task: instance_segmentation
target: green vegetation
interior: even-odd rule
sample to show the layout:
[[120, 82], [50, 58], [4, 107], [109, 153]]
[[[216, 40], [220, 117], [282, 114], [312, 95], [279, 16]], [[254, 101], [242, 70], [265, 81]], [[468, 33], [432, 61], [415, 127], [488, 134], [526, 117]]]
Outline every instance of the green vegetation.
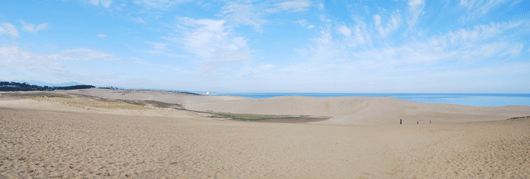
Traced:
[[71, 98], [71, 96], [70, 95], [51, 93], [42, 92], [39, 92], [35, 93], [1, 93], [1, 97], [5, 97], [20, 98], [35, 98], [52, 97], [58, 97], [67, 98]]
[[155, 107], [166, 108], [182, 109], [182, 105], [178, 104], [174, 104], [157, 101], [151, 100], [143, 100], [145, 101], [140, 101], [138, 102], [143, 103], [143, 105], [149, 104]]
[[242, 114], [224, 113], [220, 113], [208, 112], [213, 115], [209, 117], [214, 118], [230, 118], [235, 120], [248, 121], [255, 121], [274, 120], [284, 120], [295, 119], [299, 117], [287, 116], [265, 115], [255, 114]]
[[82, 94], [70, 93], [66, 93], [69, 94], [71, 96], [75, 96], [80, 98], [95, 99], [98, 97], [87, 95]]
[[506, 120], [522, 119], [530, 119], [530, 116], [522, 116], [520, 117], [513, 117]]
[[312, 122], [326, 120], [330, 118], [328, 117], [321, 117], [299, 116], [276, 115], [253, 114], [245, 114], [227, 113], [207, 111], [206, 112], [202, 111], [186, 110], [193, 112], [206, 114], [210, 114], [211, 115], [207, 117], [214, 118], [223, 118], [242, 121], [263, 122], [287, 122], [291, 123], [296, 122]]
[[[198, 113], [209, 114], [209, 118], [223, 118], [242, 121], [271, 122], [311, 122], [329, 119], [325, 117], [293, 116], [281, 115], [246, 114], [241, 114], [205, 111], [199, 111], [184, 109], [182, 105], [150, 100], [134, 100], [112, 99], [80, 94], [71, 93], [65, 94], [39, 92], [37, 93], [0, 93], [3, 97], [26, 98], [38, 98], [41, 100], [51, 100], [53, 99], [58, 100], [66, 104], [77, 106], [87, 106], [106, 108], [128, 108], [135, 109], [139, 107], [150, 106], [162, 108], [170, 108], [178, 110], [183, 110]], [[128, 106], [124, 104], [132, 105], [134, 106]], [[60, 99], [62, 98], [68, 98], [66, 99]], [[82, 100], [84, 99], [90, 99], [88, 100]], [[518, 119], [516, 118], [510, 118], [513, 119]], [[523, 118], [525, 117], [518, 117]]]
[[154, 107], [164, 108], [183, 109], [182, 106], [182, 105], [174, 103], [176, 104], [174, 104], [157, 101], [151, 100], [130, 100], [116, 99], [98, 98], [96, 99], [98, 100], [108, 102], [117, 101], [126, 103], [134, 105], [145, 106], [150, 105]]

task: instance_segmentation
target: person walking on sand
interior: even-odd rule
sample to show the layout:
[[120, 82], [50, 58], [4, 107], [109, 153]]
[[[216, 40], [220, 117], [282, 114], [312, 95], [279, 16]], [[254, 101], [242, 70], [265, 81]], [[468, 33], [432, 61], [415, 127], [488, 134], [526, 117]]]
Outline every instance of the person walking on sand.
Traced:
[[430, 119], [429, 124], [431, 124], [431, 120]]
[[417, 124], [419, 124], [419, 121], [417, 121]]
[[402, 124], [402, 119], [400, 119], [400, 124]]

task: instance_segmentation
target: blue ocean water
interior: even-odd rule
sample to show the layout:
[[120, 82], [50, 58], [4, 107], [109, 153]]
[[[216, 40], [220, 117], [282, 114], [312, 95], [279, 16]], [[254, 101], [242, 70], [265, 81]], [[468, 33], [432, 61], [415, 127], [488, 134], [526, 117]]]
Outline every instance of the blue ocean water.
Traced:
[[492, 107], [514, 105], [530, 105], [530, 94], [489, 94], [479, 93], [475, 94], [465, 93], [397, 93], [230, 93], [224, 95], [245, 97], [252, 98], [267, 98], [281, 96], [300, 96], [323, 97], [345, 97], [349, 96], [364, 97], [392, 97], [405, 100], [424, 103], [439, 103], [452, 104], [487, 107]]

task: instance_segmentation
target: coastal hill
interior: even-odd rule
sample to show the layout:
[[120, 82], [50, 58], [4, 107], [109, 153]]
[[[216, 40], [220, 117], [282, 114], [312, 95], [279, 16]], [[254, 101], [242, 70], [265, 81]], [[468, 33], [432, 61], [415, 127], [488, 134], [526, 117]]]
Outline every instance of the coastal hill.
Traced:
[[62, 86], [46, 86], [32, 85], [25, 82], [21, 83], [17, 82], [14, 82], [0, 81], [0, 91], [43, 91], [64, 90], [85, 89], [95, 88], [95, 86], [89, 85], [82, 85]]

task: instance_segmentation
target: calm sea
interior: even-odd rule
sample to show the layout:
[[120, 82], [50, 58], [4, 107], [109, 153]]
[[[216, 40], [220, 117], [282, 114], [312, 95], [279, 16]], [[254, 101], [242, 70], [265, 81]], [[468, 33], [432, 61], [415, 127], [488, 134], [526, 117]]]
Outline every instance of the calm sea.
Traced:
[[437, 93], [433, 94], [421, 93], [230, 93], [225, 95], [253, 98], [267, 98], [281, 96], [300, 96], [323, 97], [344, 97], [348, 96], [365, 97], [392, 97], [405, 100], [424, 103], [438, 103], [453, 104], [488, 107], [492, 107], [514, 105], [530, 105], [530, 94], [485, 94], [481, 93], [477, 94], [473, 94], [465, 93], [461, 94]]

